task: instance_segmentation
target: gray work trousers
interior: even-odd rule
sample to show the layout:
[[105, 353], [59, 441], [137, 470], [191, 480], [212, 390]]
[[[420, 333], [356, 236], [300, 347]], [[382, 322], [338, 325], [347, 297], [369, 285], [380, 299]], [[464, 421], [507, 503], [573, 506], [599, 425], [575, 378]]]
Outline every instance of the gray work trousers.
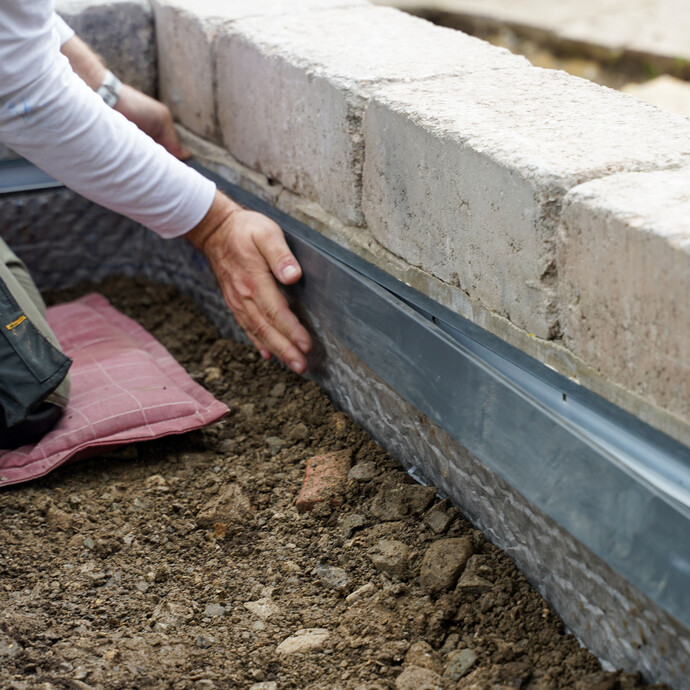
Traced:
[[[45, 304], [25, 265], [0, 237], [0, 278], [3, 282], [27, 317], [41, 334], [57, 349], [62, 351], [58, 341], [49, 326], [45, 318], [46, 308]], [[67, 375], [60, 385], [50, 394], [45, 398], [45, 402], [50, 403], [62, 409], [66, 407], [69, 397], [71, 385], [69, 375]]]

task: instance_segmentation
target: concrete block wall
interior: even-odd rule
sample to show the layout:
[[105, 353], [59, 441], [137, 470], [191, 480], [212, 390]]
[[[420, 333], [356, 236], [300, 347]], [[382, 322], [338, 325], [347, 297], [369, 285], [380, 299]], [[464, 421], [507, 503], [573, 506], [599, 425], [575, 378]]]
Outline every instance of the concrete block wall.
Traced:
[[[616, 292], [603, 289], [611, 275], [593, 278], [593, 264], [575, 253], [575, 245], [586, 237], [605, 253], [604, 237], [589, 227], [598, 211], [574, 213], [580, 187], [621, 174], [669, 171], [690, 165], [690, 120], [663, 112], [636, 99], [560, 73], [533, 68], [525, 60], [463, 34], [438, 27], [394, 10], [348, 0], [305, 0], [296, 3], [154, 0], [161, 92], [183, 127], [209, 142], [227, 157], [225, 169], [246, 167], [266, 177], [266, 194], [291, 210], [311, 206], [299, 217], [416, 287], [674, 437], [690, 443], [690, 416], [687, 405], [688, 356], [681, 343], [690, 326], [680, 280], [676, 297], [658, 281], [647, 281], [660, 289], [652, 310], [635, 274], [620, 275]], [[635, 269], [653, 275], [653, 255], [643, 248], [640, 232], [621, 219], [622, 243], [640, 257]], [[670, 213], [681, 237], [690, 234], [690, 225], [672, 198], [648, 220], [652, 227]], [[616, 314], [617, 328], [595, 326], [586, 299]], [[658, 364], [640, 365], [631, 342], [643, 347], [653, 332], [661, 335], [645, 353]], [[687, 254], [668, 246], [666, 254], [679, 262], [674, 275], [687, 276]], [[653, 330], [649, 319], [652, 311], [656, 325], [673, 320], [677, 327]]]

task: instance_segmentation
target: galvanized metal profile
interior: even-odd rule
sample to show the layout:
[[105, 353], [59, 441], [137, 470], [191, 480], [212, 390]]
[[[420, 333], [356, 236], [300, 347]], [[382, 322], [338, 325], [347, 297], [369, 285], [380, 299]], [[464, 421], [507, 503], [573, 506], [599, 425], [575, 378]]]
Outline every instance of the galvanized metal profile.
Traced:
[[257, 198], [197, 164], [193, 165], [240, 203], [270, 216], [282, 227], [304, 271], [304, 279], [290, 293], [341, 339], [342, 343], [381, 378], [540, 509], [684, 625], [690, 627], [690, 449], [573, 382]]
[[61, 187], [63, 185], [36, 167], [21, 159], [11, 160], [0, 161], [0, 194], [14, 194], [24, 192], [29, 192]]
[[[388, 384], [542, 511], [682, 624], [690, 629], [690, 450], [423, 295], [250, 194], [197, 165], [193, 165], [243, 205], [265, 213], [281, 225], [304, 270], [304, 280], [288, 292], [342, 340], [342, 344]], [[0, 190], [12, 188], [0, 167]]]

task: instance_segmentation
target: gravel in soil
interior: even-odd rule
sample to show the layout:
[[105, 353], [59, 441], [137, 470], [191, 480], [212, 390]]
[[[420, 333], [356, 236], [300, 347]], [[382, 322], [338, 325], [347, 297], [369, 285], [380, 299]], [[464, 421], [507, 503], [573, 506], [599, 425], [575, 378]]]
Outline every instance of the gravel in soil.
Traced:
[[[122, 449], [60, 470], [32, 484], [0, 490], [0, 687], [13, 689], [176, 688], [356, 688], [363, 689], [501, 688], [608, 690], [645, 687], [639, 675], [603, 671], [596, 659], [567, 634], [561, 621], [505, 555], [483, 538], [454, 507], [412, 481], [399, 465], [331, 402], [317, 386], [260, 357], [250, 348], [221, 338], [195, 305], [171, 288], [111, 278], [97, 289], [153, 333], [196, 379], [230, 407], [230, 416], [203, 431]], [[296, 504], [309, 458], [330, 453], [352, 465], [348, 475], [300, 512]], [[88, 290], [83, 286], [49, 297], [62, 302]]]

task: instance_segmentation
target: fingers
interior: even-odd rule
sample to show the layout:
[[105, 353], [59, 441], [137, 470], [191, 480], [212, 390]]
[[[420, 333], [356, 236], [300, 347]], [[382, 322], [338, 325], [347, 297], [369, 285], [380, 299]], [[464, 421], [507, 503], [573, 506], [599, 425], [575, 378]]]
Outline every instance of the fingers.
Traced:
[[266, 260], [274, 276], [284, 284], [288, 285], [296, 283], [302, 276], [301, 267], [287, 245], [281, 230], [275, 223], [268, 224], [263, 232], [256, 234], [254, 239], [258, 250]]
[[274, 354], [285, 364], [297, 373], [304, 373], [307, 365], [305, 354], [311, 349], [311, 340], [309, 334], [289, 308], [284, 296], [279, 291], [271, 274], [266, 272], [264, 276], [253, 285], [251, 290], [235, 289], [231, 295], [225, 296], [237, 320], [247, 333], [264, 358], [270, 358], [270, 353]]
[[[299, 264], [287, 245], [279, 227], [265, 216], [235, 207], [225, 214], [221, 213], [217, 225], [209, 221], [212, 229], [201, 227], [189, 232], [189, 239], [204, 250], [211, 263], [228, 305], [263, 357], [269, 359], [272, 353], [297, 373], [303, 373], [307, 366], [305, 355], [311, 350], [312, 342], [309, 334], [289, 308], [287, 301], [276, 283], [276, 278], [286, 284], [294, 283], [303, 275]], [[220, 197], [219, 204], [225, 203]]]

